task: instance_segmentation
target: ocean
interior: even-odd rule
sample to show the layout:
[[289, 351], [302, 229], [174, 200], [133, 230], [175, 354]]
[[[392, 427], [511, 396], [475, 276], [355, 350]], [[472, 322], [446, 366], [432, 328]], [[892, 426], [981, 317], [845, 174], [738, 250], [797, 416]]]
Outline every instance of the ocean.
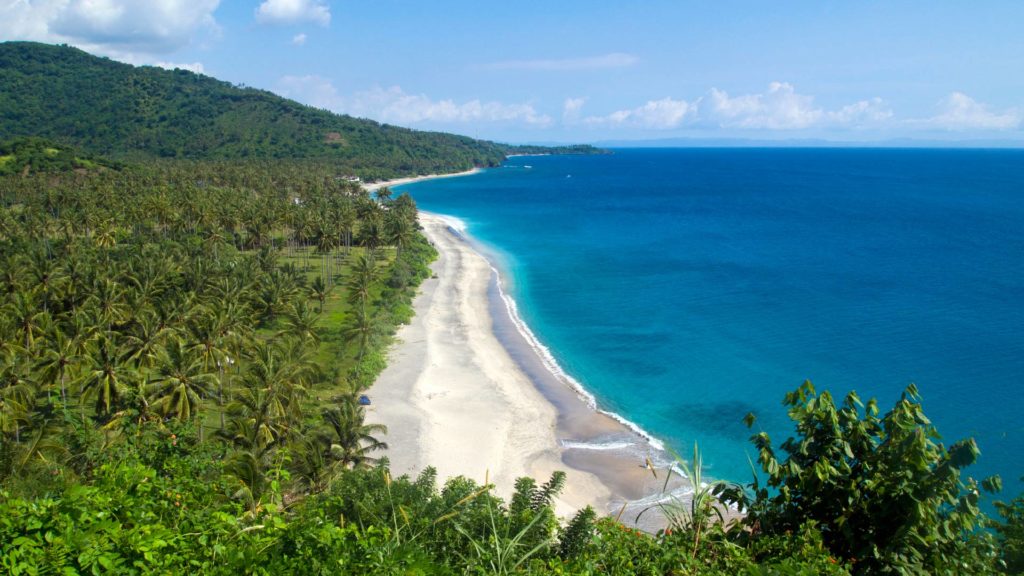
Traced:
[[612, 155], [513, 157], [504, 166], [466, 177], [432, 180], [396, 187], [411, 194], [421, 209], [458, 217], [497, 260], [505, 291], [516, 301], [519, 313], [564, 370], [594, 395], [602, 408], [622, 415], [686, 457], [698, 442], [709, 477], [744, 482], [752, 477], [748, 459], [757, 460], [742, 418], [752, 412], [777, 445], [793, 431], [781, 402], [785, 393], [808, 379], [840, 400], [852, 389], [864, 400], [876, 397], [884, 413], [911, 382], [919, 387], [924, 409], [948, 444], [967, 435], [976, 438], [983, 455], [968, 473], [978, 479], [998, 472], [1006, 484], [1004, 497], [1018, 494], [1024, 474], [1024, 345], [1024, 152], [991, 150], [801, 149], [616, 149]]

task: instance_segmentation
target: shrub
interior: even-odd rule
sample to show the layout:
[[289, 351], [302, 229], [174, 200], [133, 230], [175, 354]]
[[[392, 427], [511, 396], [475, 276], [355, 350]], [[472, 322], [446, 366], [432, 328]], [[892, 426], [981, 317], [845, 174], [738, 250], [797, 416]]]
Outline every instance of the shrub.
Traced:
[[947, 449], [939, 440], [939, 434], [923, 413], [916, 388], [911, 384], [891, 411], [880, 417], [875, 399], [863, 405], [855, 393], [850, 393], [839, 407], [827, 391], [819, 395], [809, 381], [784, 398], [798, 433], [781, 444], [783, 454], [778, 453], [764, 431], [751, 438], [759, 452], [759, 462], [768, 479], [764, 485], [757, 477], [750, 486], [753, 497], [731, 487], [721, 491], [723, 497], [749, 510], [745, 523], [755, 534], [784, 535], [798, 530], [808, 520], [816, 521], [828, 550], [839, 559], [852, 562], [857, 574], [893, 570], [910, 573], [983, 573], [993, 570], [994, 556], [990, 537], [979, 531], [985, 520], [978, 507], [979, 489], [972, 479], [961, 480], [961, 470], [973, 463], [980, 452], [972, 439], [956, 442]]

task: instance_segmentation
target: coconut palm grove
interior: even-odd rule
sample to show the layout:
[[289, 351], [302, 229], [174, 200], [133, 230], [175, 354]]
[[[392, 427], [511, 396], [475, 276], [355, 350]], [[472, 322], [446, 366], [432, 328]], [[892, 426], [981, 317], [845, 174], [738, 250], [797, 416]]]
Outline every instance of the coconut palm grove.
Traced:
[[[523, 149], [438, 133], [423, 133], [340, 116], [187, 72], [137, 68], [90, 56], [73, 48], [26, 43], [0, 44], [0, 370], [0, 572], [21, 574], [998, 574], [1024, 571], [1024, 498], [1001, 494], [999, 477], [971, 479], [970, 467], [982, 449], [969, 439], [945, 443], [930, 422], [912, 386], [893, 407], [805, 384], [780, 401], [792, 422], [792, 436], [779, 442], [752, 427], [753, 471], [751, 483], [699, 485], [692, 498], [660, 502], [665, 525], [655, 532], [635, 529], [634, 518], [603, 516], [590, 507], [560, 519], [552, 507], [567, 478], [520, 478], [510, 499], [501, 499], [485, 481], [457, 477], [440, 484], [432, 468], [410, 478], [389, 473], [387, 428], [366, 422], [361, 396], [383, 370], [393, 335], [413, 314], [411, 302], [437, 253], [420, 232], [415, 201], [384, 188], [370, 194], [360, 181], [492, 165], [514, 152], [593, 153], [589, 147]], [[104, 95], [120, 105], [100, 108]]]

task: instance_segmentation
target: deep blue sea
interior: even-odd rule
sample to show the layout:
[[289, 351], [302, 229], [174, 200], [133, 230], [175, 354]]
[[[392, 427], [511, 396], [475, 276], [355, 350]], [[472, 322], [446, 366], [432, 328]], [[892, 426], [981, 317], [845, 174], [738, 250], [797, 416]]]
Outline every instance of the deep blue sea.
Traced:
[[435, 180], [404, 186], [422, 209], [456, 216], [468, 222], [470, 234], [499, 253], [507, 288], [519, 304], [520, 313], [566, 371], [592, 392], [602, 407], [620, 413], [687, 456], [697, 440], [711, 476], [744, 482], [751, 478], [747, 457], [757, 458], [742, 418], [751, 411], [778, 444], [792, 431], [780, 400], [807, 378], [839, 399], [853, 389], [864, 399], [877, 396], [884, 413], [910, 382], [919, 386], [925, 410], [948, 443], [966, 436], [976, 437], [983, 454], [972, 475], [1002, 474], [1010, 497], [1020, 491], [1024, 459], [1024, 152], [972, 150], [776, 149], [622, 149], [605, 156], [518, 157], [475, 176]]

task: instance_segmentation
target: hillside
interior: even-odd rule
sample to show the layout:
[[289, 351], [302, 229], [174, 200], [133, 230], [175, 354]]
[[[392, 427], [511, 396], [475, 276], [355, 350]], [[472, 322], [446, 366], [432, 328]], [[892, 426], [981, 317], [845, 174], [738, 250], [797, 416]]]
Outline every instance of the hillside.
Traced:
[[[323, 159], [368, 178], [450, 171], [497, 164], [518, 148], [450, 134], [411, 130], [312, 108], [261, 90], [240, 87], [189, 71], [133, 66], [90, 55], [76, 48], [27, 42], [0, 42], [0, 141], [21, 136], [39, 136], [115, 159], [178, 158], [217, 160], [262, 159]], [[588, 152], [588, 147], [552, 151]]]

